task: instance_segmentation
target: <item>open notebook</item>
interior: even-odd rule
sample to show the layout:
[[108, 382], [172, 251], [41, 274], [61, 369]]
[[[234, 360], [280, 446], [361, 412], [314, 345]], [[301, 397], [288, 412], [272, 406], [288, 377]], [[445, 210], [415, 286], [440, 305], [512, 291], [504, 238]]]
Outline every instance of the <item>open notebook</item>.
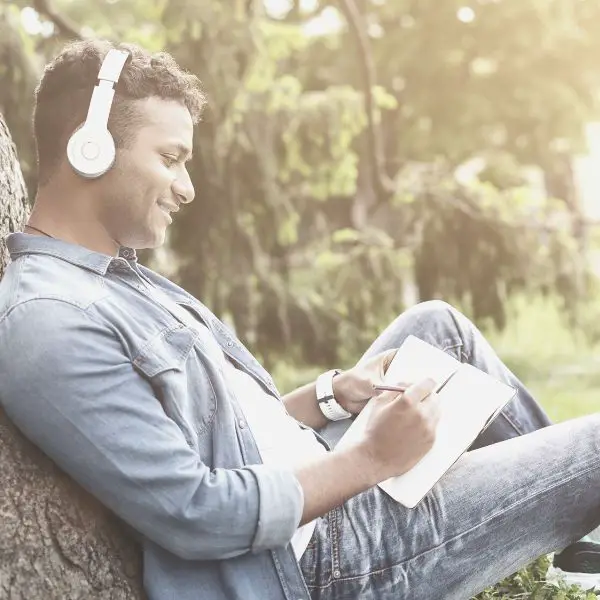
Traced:
[[[460, 457], [516, 393], [515, 389], [472, 366], [461, 362], [439, 349], [413, 336], [409, 336], [399, 349], [387, 371], [384, 382], [390, 385], [396, 385], [402, 382], [413, 383], [429, 377], [438, 383], [441, 413], [436, 432], [436, 439], [432, 448], [413, 468], [400, 476], [391, 478], [379, 484], [382, 489], [397, 501], [408, 508], [413, 508]], [[359, 437], [376, 398], [367, 404], [337, 444], [338, 449]]]

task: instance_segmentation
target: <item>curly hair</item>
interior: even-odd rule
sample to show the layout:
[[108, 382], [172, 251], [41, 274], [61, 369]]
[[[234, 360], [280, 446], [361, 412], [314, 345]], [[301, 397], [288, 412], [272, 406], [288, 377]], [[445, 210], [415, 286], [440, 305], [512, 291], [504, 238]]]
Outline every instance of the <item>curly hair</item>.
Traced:
[[38, 183], [42, 185], [48, 182], [62, 159], [66, 154], [66, 147], [71, 134], [86, 118], [91, 97], [103, 59], [111, 48], [126, 49], [130, 54], [116, 87], [108, 125], [117, 147], [125, 147], [132, 142], [142, 122], [142, 117], [135, 105], [136, 100], [153, 96], [178, 101], [187, 107], [195, 124], [199, 121], [206, 101], [199, 78], [182, 70], [171, 55], [165, 52], [151, 53], [136, 45], [123, 43], [116, 45], [104, 40], [84, 40], [70, 43], [46, 67], [35, 92], [35, 103], [33, 115], [33, 131], [36, 145], [38, 164]]

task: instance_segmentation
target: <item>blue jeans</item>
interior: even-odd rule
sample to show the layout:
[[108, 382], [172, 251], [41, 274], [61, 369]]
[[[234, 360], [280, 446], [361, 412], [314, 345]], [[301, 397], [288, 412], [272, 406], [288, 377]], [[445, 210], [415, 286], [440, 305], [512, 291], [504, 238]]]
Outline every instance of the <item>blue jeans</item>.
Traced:
[[[382, 333], [363, 358], [399, 345], [411, 333], [518, 388], [517, 396], [474, 444], [472, 448], [413, 510], [404, 508], [376, 487], [356, 496], [318, 520], [316, 530], [300, 565], [313, 599], [424, 600], [466, 600], [541, 555], [567, 546], [600, 525], [600, 414], [550, 426], [548, 417], [522, 384], [501, 361], [476, 327], [463, 315], [441, 301], [423, 303], [402, 314]], [[335, 423], [322, 433], [334, 443], [346, 425]]]

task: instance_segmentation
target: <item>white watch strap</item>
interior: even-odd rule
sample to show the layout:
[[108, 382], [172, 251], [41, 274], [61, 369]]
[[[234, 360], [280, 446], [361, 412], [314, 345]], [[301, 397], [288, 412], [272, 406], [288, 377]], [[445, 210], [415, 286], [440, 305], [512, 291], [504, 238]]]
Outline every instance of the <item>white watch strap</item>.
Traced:
[[341, 372], [338, 370], [330, 370], [320, 375], [316, 381], [316, 392], [317, 400], [320, 410], [328, 420], [335, 421], [349, 418], [353, 415], [344, 409], [335, 399], [333, 389], [333, 378]]

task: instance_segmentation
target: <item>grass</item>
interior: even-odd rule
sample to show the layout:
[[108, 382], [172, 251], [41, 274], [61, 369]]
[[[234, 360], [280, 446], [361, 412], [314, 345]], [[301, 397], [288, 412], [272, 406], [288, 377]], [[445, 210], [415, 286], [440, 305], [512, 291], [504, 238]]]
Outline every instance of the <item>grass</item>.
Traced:
[[557, 422], [595, 412], [600, 406], [600, 346], [589, 344], [581, 333], [574, 333], [568, 327], [553, 300], [517, 298], [511, 302], [509, 327], [501, 333], [489, 331], [485, 335], [506, 364], [526, 385], [548, 412], [551, 418]]
[[592, 592], [585, 592], [575, 586], [568, 587], [563, 585], [559, 588], [544, 583], [544, 575], [549, 564], [549, 559], [543, 556], [531, 565], [477, 596], [475, 600], [580, 600], [597, 600], [597, 596]]

